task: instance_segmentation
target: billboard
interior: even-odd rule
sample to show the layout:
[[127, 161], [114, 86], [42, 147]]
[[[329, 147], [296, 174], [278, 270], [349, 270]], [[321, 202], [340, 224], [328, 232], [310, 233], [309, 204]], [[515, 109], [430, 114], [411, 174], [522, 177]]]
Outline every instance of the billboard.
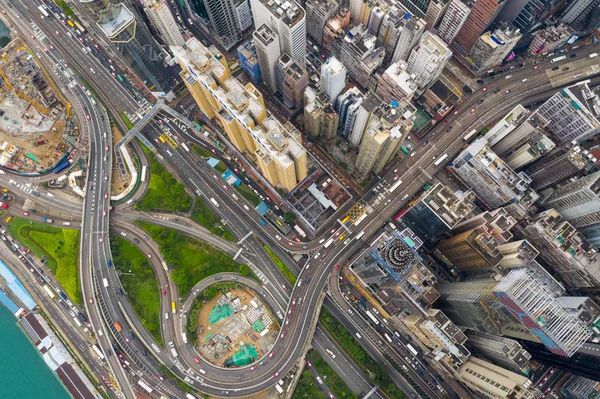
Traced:
[[574, 35], [566, 42], [569, 44], [573, 44], [579, 37], [580, 36]]
[[522, 308], [518, 305], [504, 292], [494, 292], [494, 293], [502, 304], [534, 335], [539, 339], [541, 343], [545, 345], [551, 352], [563, 356], [567, 357], [571, 356], [567, 353], [549, 336], [546, 333], [542, 328], [542, 325], [546, 323], [542, 320], [537, 321], [530, 318]]

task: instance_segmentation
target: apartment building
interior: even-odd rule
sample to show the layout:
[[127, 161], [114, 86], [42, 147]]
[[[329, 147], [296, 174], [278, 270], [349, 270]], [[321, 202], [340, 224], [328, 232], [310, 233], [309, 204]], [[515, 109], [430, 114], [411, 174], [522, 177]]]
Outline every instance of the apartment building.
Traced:
[[466, 346], [487, 360], [502, 367], [517, 373], [526, 373], [530, 371], [531, 363], [531, 354], [525, 350], [519, 342], [513, 339], [467, 329], [465, 333], [468, 339]]
[[514, 28], [510, 24], [504, 23], [493, 31], [488, 31], [479, 37], [470, 51], [467, 60], [471, 67], [476, 73], [481, 73], [501, 64], [509, 55], [520, 40], [522, 36], [518, 28]]
[[360, 106], [365, 97], [364, 96], [357, 87], [352, 87], [339, 96], [336, 106], [336, 111], [339, 116], [339, 135], [348, 140], [349, 139], [355, 124], [357, 114]]
[[143, 0], [143, 8], [151, 24], [158, 33], [166, 45], [172, 45], [183, 46], [185, 41], [179, 29], [179, 27], [168, 6], [164, 0]]
[[261, 75], [263, 82], [270, 92], [273, 93], [277, 90], [277, 78], [275, 72], [275, 66], [281, 55], [277, 33], [268, 26], [264, 24], [255, 29], [253, 33], [253, 37], [258, 60], [260, 65]]
[[346, 67], [333, 56], [321, 65], [321, 89], [327, 96], [331, 104], [335, 106], [339, 96], [345, 87], [346, 83]]
[[473, 5], [470, 1], [452, 0], [448, 3], [446, 11], [442, 19], [436, 32], [437, 35], [444, 40], [447, 44], [451, 44], [458, 33], [466, 21], [471, 11]]
[[331, 52], [333, 48], [333, 41], [336, 39], [343, 39], [345, 32], [349, 26], [350, 22], [350, 10], [345, 7], [341, 7], [337, 14], [326, 22], [325, 26], [323, 30], [323, 35], [322, 46]]
[[480, 36], [487, 30], [507, 1], [503, 0], [477, 0], [474, 4], [466, 20], [453, 41], [452, 49], [458, 53], [464, 55], [468, 54]]
[[408, 101], [411, 101], [418, 87], [416, 80], [417, 78], [415, 74], [410, 74], [407, 69], [409, 67], [405, 61], [397, 61], [389, 66], [383, 73], [376, 73], [376, 86], [373, 88], [379, 97], [385, 102], [390, 103], [399, 99], [404, 99]]
[[358, 84], [364, 88], [370, 87], [370, 82], [373, 72], [382, 65], [385, 53], [385, 49], [376, 46], [376, 37], [368, 33], [367, 28], [363, 25], [359, 25], [352, 28], [344, 38], [341, 46], [340, 55], [340, 60], [347, 70], [347, 72], [355, 81]]
[[333, 0], [307, 0], [304, 6], [306, 14], [306, 33], [310, 36], [320, 45], [323, 43], [324, 28], [328, 20], [329, 20], [337, 13], [339, 6], [337, 1]]
[[304, 92], [304, 125], [305, 130], [311, 137], [315, 138], [319, 136], [326, 140], [331, 140], [336, 136], [339, 122], [339, 116], [324, 93], [316, 93], [311, 87], [307, 87]]
[[452, 52], [440, 37], [427, 31], [422, 35], [418, 45], [411, 51], [407, 64], [407, 69], [409, 73], [415, 75], [415, 80], [419, 86], [419, 93], [425, 91], [440, 75], [445, 65], [452, 56]]

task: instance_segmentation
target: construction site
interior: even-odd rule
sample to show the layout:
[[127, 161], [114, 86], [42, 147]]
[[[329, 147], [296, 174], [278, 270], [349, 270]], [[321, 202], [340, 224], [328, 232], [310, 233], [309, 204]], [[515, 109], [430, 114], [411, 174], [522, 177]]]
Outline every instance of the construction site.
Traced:
[[0, 166], [24, 173], [40, 173], [52, 168], [62, 159], [66, 159], [74, 141], [78, 139], [79, 134], [78, 127], [69, 120], [69, 105], [54, 85], [48, 74], [39, 63], [35, 55], [24, 43], [21, 39], [17, 38], [1, 50], [0, 65], [0, 144]]
[[198, 313], [198, 324], [199, 338], [197, 344], [197, 350], [205, 359], [218, 366], [225, 367], [242, 367], [253, 363], [269, 351], [278, 335], [279, 327], [267, 307], [254, 292], [244, 286], [218, 296], [204, 304]]

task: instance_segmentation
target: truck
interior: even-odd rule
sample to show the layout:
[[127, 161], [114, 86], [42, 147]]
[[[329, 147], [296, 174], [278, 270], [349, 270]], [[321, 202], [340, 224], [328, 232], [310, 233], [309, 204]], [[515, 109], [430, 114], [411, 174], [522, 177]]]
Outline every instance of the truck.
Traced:
[[42, 222], [43, 222], [51, 224], [53, 223], [53, 219], [44, 217], [41, 218]]
[[177, 358], [178, 356], [178, 354], [176, 350], [174, 349], [176, 348], [171, 348], [170, 350], [173, 356], [173, 357]]
[[122, 332], [120, 331], [122, 330], [120, 325], [118, 322], [119, 321], [115, 321], [114, 324], [115, 327], [118, 332]]
[[293, 229], [297, 231], [299, 235], [305, 238], [306, 238], [306, 234], [298, 225], [294, 225]]
[[326, 349], [326, 353], [333, 359], [335, 359], [336, 355], [331, 351], [332, 350]]

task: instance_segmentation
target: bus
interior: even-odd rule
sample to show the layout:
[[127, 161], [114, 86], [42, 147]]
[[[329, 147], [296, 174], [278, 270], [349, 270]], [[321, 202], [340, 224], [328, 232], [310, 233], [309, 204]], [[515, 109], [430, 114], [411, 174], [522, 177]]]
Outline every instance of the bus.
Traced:
[[211, 197], [210, 200], [213, 205], [218, 208], [219, 208], [219, 204], [218, 203], [215, 199]]
[[97, 356], [100, 360], [104, 360], [105, 358], [105, 357], [100, 349], [97, 344], [95, 344], [91, 347], [93, 351]]
[[119, 74], [117, 74], [117, 77], [120, 82], [124, 82], [124, 81], [123, 77]]
[[190, 151], [188, 146], [185, 143], [181, 142], [181, 144], [180, 144], [185, 151], [188, 152]]
[[401, 151], [407, 155], [409, 154], [409, 150], [404, 146], [401, 146]]
[[167, 142], [166, 141], [162, 135], [160, 135], [159, 138], [159, 140], [163, 143]]
[[364, 214], [359, 217], [356, 221], [356, 222], [352, 223], [355, 225], [353, 226], [356, 226], [362, 222], [367, 216], [367, 215], [366, 211]]
[[439, 166], [441, 164], [446, 160], [448, 156], [447, 154], [444, 154], [438, 158], [434, 163], [435, 166]]
[[389, 343], [392, 343], [393, 342], [390, 336], [386, 333], [384, 333], [384, 336]]
[[172, 302], [172, 313], [175, 314], [176, 312], [176, 303], [174, 302]]
[[334, 239], [332, 238], [331, 238], [324, 244], [324, 248], [327, 248], [333, 243]]
[[85, 29], [76, 21], [74, 21], [74, 24], [78, 30], [82, 33], [85, 33]]
[[41, 6], [38, 6], [38, 8], [41, 13], [43, 17], [41, 18], [49, 18], [50, 16], [48, 12]]
[[363, 231], [359, 233], [355, 238], [357, 240], [361, 239], [364, 236], [365, 232]]
[[161, 265], [162, 264], [164, 270], [167, 271], [168, 271], [168, 267], [166, 262], [165, 261], [161, 261]]
[[70, 20], [67, 20], [68, 27], [69, 25], [71, 28], [75, 28], [75, 27], [74, 23]]
[[48, 285], [44, 285], [43, 288], [47, 295], [52, 299], [54, 299], [56, 296], [54, 292]]
[[397, 181], [387, 190], [391, 193], [395, 191], [402, 183], [402, 180], [399, 180]]
[[377, 318], [368, 310], [367, 309], [366, 313], [368, 317], [372, 320], [375, 325], [379, 325], [379, 322]]
[[141, 182], [145, 182], [146, 180], [147, 166], [142, 166], [141, 177]]
[[469, 132], [466, 136], [465, 135], [463, 139], [465, 142], [467, 141], [474, 136], [477, 132], [476, 128], [475, 130], [474, 128], [473, 130]]
[[294, 231], [295, 229], [298, 233], [300, 235], [304, 238], [306, 237], [306, 233], [297, 225], [294, 225]]
[[138, 382], [138, 385], [142, 387], [147, 393], [152, 393], [153, 391], [153, 390], [144, 380], [140, 379]]
[[566, 59], [566, 56], [562, 55], [562, 56], [557, 57], [551, 60], [551, 63], [553, 63], [561, 61]]
[[406, 347], [412, 355], [416, 357], [418, 354], [418, 353], [411, 344], [406, 344]]

